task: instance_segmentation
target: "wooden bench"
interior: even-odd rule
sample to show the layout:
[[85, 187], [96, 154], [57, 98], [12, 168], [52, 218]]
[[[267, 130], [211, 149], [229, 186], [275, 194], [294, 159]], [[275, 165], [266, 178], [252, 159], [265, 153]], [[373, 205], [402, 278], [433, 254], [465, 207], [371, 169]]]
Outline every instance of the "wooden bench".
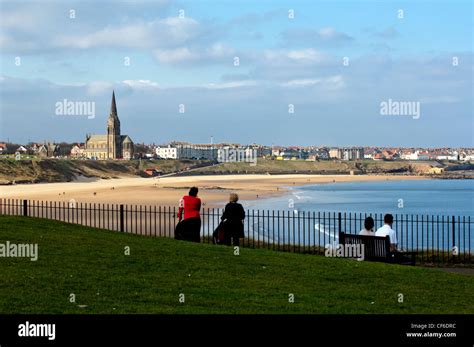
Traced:
[[415, 265], [415, 252], [398, 252], [396, 253], [390, 252], [390, 240], [389, 236], [382, 237], [362, 235], [356, 235], [340, 232], [339, 235], [339, 244], [343, 247], [346, 245], [364, 245], [364, 260], [385, 262], [390, 263], [395, 263], [405, 265]]

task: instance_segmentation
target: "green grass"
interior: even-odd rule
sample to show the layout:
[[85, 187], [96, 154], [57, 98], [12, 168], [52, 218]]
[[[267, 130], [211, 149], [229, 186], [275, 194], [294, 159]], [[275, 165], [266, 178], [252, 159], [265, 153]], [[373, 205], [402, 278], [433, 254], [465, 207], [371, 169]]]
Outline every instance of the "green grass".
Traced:
[[[16, 243], [39, 243], [39, 259], [35, 262], [22, 258], [0, 258], [0, 314], [11, 313], [280, 313], [284, 314], [309, 313], [474, 313], [474, 276], [448, 273], [439, 270], [330, 258], [319, 256], [284, 253], [261, 249], [240, 249], [240, 256], [235, 256], [231, 247], [195, 244], [164, 238], [154, 238], [99, 230], [82, 226], [35, 218], [0, 216], [0, 244], [8, 241]], [[295, 303], [289, 303], [287, 296], [294, 293]], [[179, 293], [185, 294], [185, 303], [179, 303]], [[76, 303], [69, 302], [71, 292], [76, 295]], [[404, 303], [397, 302], [399, 292], [404, 295]], [[124, 255], [125, 246], [130, 247], [131, 255]]]

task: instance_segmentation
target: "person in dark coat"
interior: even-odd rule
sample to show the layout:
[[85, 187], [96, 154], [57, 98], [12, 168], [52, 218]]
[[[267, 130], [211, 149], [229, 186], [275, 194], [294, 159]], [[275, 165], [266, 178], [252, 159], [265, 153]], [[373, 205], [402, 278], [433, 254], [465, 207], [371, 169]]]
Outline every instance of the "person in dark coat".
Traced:
[[198, 191], [198, 187], [192, 187], [189, 192], [188, 196], [184, 196], [180, 201], [178, 214], [177, 217], [179, 221], [175, 231], [175, 238], [182, 240], [195, 242], [200, 243], [200, 236], [201, 220], [200, 216], [201, 200], [197, 197]]
[[224, 244], [229, 245], [239, 246], [240, 237], [241, 238], [245, 237], [244, 232], [244, 225], [245, 213], [244, 209], [241, 204], [238, 203], [238, 195], [234, 193], [230, 194], [229, 203], [225, 207], [225, 209], [221, 219], [223, 221], [224, 239]]

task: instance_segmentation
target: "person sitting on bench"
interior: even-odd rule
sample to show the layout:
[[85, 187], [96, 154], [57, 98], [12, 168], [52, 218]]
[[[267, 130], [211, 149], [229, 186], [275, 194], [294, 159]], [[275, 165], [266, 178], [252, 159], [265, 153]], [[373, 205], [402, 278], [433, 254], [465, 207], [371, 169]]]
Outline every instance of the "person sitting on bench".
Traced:
[[375, 236], [375, 234], [373, 230], [374, 225], [374, 221], [372, 217], [366, 217], [364, 221], [364, 229], [362, 229], [359, 233], [359, 235], [371, 236]]
[[387, 213], [384, 217], [384, 225], [378, 229], [377, 230], [375, 234], [375, 236], [385, 237], [388, 235], [390, 239], [390, 251], [393, 252], [397, 252], [397, 241], [396, 232], [392, 229], [393, 219], [393, 215]]

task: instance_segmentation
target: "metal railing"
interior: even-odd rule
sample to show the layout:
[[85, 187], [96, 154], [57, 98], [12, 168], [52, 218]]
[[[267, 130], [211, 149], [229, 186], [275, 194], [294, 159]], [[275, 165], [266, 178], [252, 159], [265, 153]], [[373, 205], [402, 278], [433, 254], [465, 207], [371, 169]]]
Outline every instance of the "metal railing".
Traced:
[[[383, 214], [327, 212], [305, 212], [289, 210], [247, 210], [244, 222], [245, 237], [240, 245], [244, 247], [257, 248], [266, 248], [274, 250], [316, 254], [324, 254], [326, 245], [337, 243], [339, 232], [357, 234], [363, 227], [365, 218], [370, 216], [375, 220], [375, 229], [383, 225]], [[9, 199], [0, 199], [0, 215], [18, 215], [50, 219], [104, 229], [156, 237], [173, 237], [177, 219], [177, 207], [85, 203], [74, 203]], [[397, 232], [398, 248], [403, 250], [416, 252], [418, 261], [441, 263], [471, 263], [474, 243], [472, 231], [473, 222], [470, 216], [454, 216], [395, 214], [392, 228]], [[212, 243], [212, 233], [218, 225], [223, 209], [204, 208], [201, 213], [201, 241], [207, 243]]]

